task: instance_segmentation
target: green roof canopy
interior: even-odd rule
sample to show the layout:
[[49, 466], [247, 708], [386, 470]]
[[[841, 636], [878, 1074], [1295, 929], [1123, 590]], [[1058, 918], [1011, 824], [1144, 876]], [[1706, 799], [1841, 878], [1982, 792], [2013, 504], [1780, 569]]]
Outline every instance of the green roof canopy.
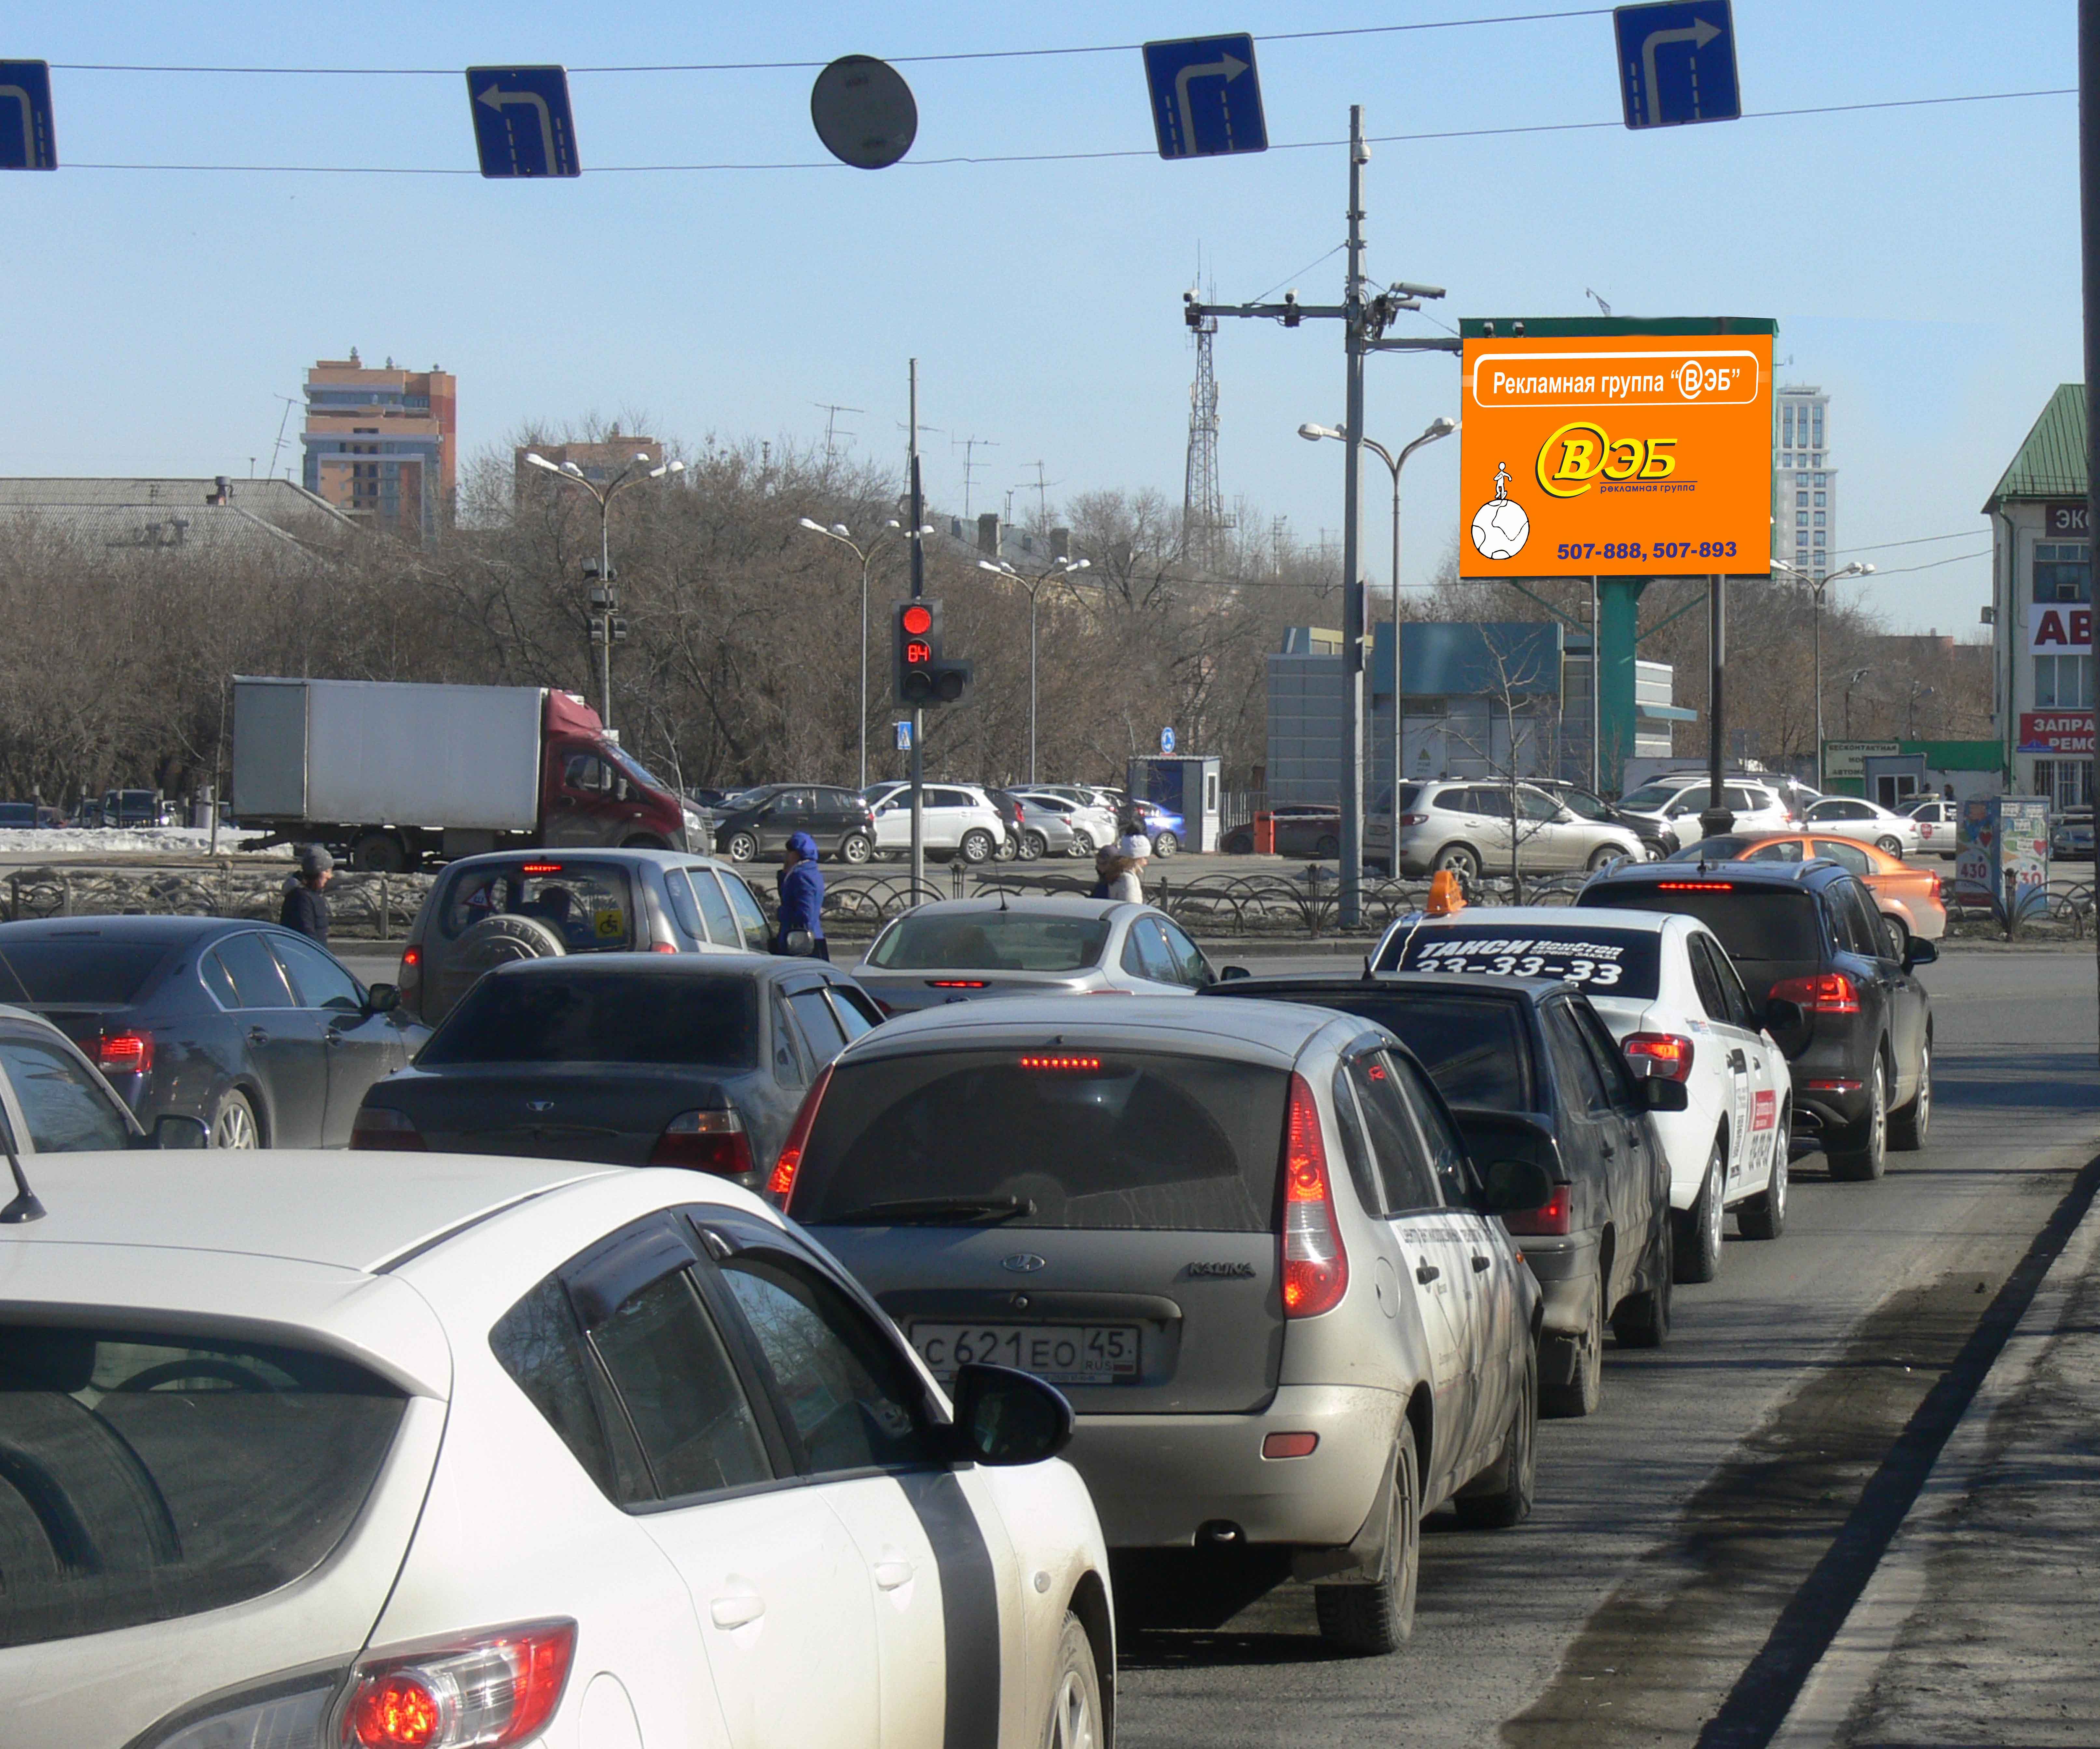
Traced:
[[1988, 515], [2007, 501], [2085, 499], [2088, 492], [2086, 394], [2083, 384], [2068, 383], [2058, 386], [1983, 507]]

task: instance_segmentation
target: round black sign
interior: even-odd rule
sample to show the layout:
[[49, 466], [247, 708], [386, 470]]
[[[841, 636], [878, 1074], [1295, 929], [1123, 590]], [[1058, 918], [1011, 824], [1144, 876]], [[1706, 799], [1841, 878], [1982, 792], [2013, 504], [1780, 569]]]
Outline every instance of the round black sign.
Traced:
[[915, 137], [918, 111], [909, 86], [894, 68], [872, 56], [853, 55], [833, 61], [818, 75], [810, 99], [812, 121], [823, 144], [837, 159], [855, 167], [871, 170], [890, 166], [907, 155]]

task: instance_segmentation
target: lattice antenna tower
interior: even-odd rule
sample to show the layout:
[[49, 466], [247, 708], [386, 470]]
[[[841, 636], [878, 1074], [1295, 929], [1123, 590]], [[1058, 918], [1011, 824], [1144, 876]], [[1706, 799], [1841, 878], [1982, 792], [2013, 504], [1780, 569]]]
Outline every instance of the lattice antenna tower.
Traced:
[[1196, 352], [1196, 373], [1191, 392], [1191, 405], [1185, 484], [1183, 542], [1186, 562], [1206, 572], [1216, 569], [1221, 533], [1230, 526], [1224, 513], [1218, 462], [1219, 394], [1214, 369], [1213, 343], [1218, 329], [1215, 317], [1204, 317], [1191, 329]]

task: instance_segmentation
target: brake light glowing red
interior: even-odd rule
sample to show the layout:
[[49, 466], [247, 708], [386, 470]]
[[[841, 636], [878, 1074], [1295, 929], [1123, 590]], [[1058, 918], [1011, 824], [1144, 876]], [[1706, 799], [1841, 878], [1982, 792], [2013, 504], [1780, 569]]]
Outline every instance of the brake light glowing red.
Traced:
[[563, 865], [552, 863], [537, 863], [523, 864], [521, 872], [527, 876], [544, 876], [562, 872]]
[[968, 989], [980, 990], [988, 987], [988, 981], [971, 979], [931, 979], [927, 981], [929, 987], [940, 989]]
[[766, 1187], [767, 1195], [784, 1212], [788, 1206], [799, 1168], [822, 1100], [833, 1072], [832, 1065], [827, 1065], [805, 1099], [769, 1177]]
[[651, 953], [664, 954], [676, 954], [680, 951], [675, 943], [666, 942], [657, 942], [652, 943], [649, 950]]
[[1569, 1185], [1556, 1184], [1547, 1203], [1535, 1209], [1506, 1212], [1502, 1217], [1507, 1230], [1513, 1234], [1532, 1236], [1565, 1236], [1572, 1231], [1572, 1196]]
[[436, 1741], [443, 1725], [442, 1702], [426, 1684], [421, 1672], [411, 1670], [377, 1677], [360, 1692], [352, 1711], [351, 1729], [355, 1741], [360, 1745], [428, 1745]]
[[1807, 1014], [1856, 1014], [1861, 1012], [1858, 987], [1846, 973], [1833, 970], [1784, 981], [1772, 987], [1768, 1000], [1793, 1003]]
[[1348, 1262], [1336, 1217], [1320, 1115], [1311, 1090], [1302, 1075], [1291, 1074], [1284, 1145], [1282, 1251], [1283, 1310], [1286, 1318], [1312, 1317], [1330, 1310], [1341, 1301], [1348, 1283]]
[[1020, 1068], [1032, 1071], [1099, 1071], [1101, 1067], [1101, 1059], [1096, 1056], [1058, 1053], [1054, 1054], [1023, 1055], [1017, 1059]]
[[155, 1053], [152, 1035], [132, 1031], [104, 1035], [99, 1040], [98, 1066], [106, 1075], [150, 1073]]
[[571, 1620], [529, 1624], [401, 1658], [376, 1659], [360, 1667], [342, 1723], [346, 1741], [358, 1749], [501, 1749], [539, 1735], [560, 1703], [573, 1658], [576, 1628]]
[[1660, 881], [1656, 884], [1657, 890], [1665, 892], [1731, 892], [1735, 890], [1733, 882], [1723, 881]]
[[1688, 1079], [1695, 1057], [1694, 1041], [1686, 1036], [1662, 1033], [1635, 1032], [1628, 1036], [1621, 1043], [1622, 1052], [1630, 1061], [1644, 1061], [1650, 1065], [1649, 1073], [1681, 1082]]

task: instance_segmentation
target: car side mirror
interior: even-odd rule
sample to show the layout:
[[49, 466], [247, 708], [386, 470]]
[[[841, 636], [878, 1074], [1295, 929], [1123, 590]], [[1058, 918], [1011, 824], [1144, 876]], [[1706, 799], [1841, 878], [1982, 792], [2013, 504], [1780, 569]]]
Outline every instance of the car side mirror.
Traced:
[[1252, 974], [1247, 968], [1235, 965], [1228, 965], [1221, 969], [1219, 977], [1220, 982], [1229, 982], [1249, 979]]
[[202, 1118], [181, 1114], [164, 1114], [157, 1119], [150, 1133], [138, 1139], [137, 1146], [158, 1150], [205, 1149], [210, 1144], [210, 1129]]
[[616, 776], [614, 786], [615, 799], [623, 802], [629, 799], [630, 788], [629, 780], [624, 776]]
[[1068, 1400], [1054, 1387], [1030, 1374], [1004, 1367], [971, 1363], [959, 1370], [953, 1393], [955, 1457], [995, 1467], [1018, 1466], [1043, 1461], [1063, 1451], [1073, 1437], [1075, 1417]]
[[1917, 965], [1936, 962], [1941, 956], [1936, 942], [1912, 936], [1909, 940], [1904, 956], [1903, 964], [1906, 971], [1914, 969]]
[[1554, 1195], [1555, 1181], [1544, 1166], [1533, 1160], [1503, 1159], [1493, 1161], [1486, 1167], [1480, 1202], [1481, 1212], [1497, 1215], [1529, 1211], [1545, 1206]]
[[367, 987], [364, 1007], [366, 1014], [375, 1015], [394, 1012], [400, 1007], [400, 991], [395, 984], [382, 982], [374, 983]]
[[1658, 1112], [1676, 1112], [1688, 1110], [1688, 1090], [1685, 1084], [1666, 1076], [1650, 1075], [1637, 1081], [1640, 1103], [1645, 1111]]

